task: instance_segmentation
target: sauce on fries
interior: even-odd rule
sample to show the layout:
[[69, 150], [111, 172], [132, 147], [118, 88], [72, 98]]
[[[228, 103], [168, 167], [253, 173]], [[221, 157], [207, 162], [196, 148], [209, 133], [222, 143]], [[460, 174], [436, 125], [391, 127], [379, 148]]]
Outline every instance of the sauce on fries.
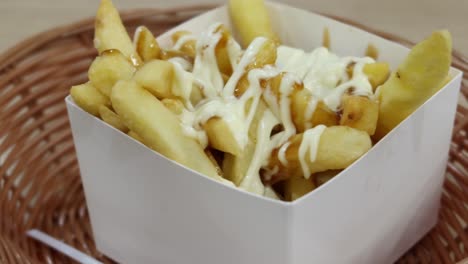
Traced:
[[[239, 32], [242, 43], [238, 43], [224, 25], [217, 22], [198, 35], [183, 30], [172, 34], [173, 46], [162, 48], [149, 30], [144, 26], [137, 28], [132, 43], [111, 0], [102, 0], [96, 19], [95, 44], [100, 54], [93, 63], [88, 73], [90, 82], [72, 87], [71, 94], [75, 102], [85, 110], [169, 158], [228, 185], [235, 185], [249, 192], [277, 199], [297, 199], [354, 162], [372, 147], [371, 137], [376, 141], [387, 133], [442, 86], [446, 82], [450, 63], [451, 41], [450, 34], [445, 31], [436, 32], [428, 39], [415, 46], [404, 62], [391, 77], [388, 64], [375, 61], [377, 54], [375, 47], [367, 49], [369, 57], [338, 56], [330, 51], [330, 35], [327, 28], [324, 32], [323, 47], [318, 47], [309, 52], [282, 45], [270, 22], [263, 0], [230, 1], [229, 8], [233, 22]], [[430, 70], [426, 72], [417, 71], [423, 66]], [[283, 187], [275, 188], [275, 183], [280, 183]]]

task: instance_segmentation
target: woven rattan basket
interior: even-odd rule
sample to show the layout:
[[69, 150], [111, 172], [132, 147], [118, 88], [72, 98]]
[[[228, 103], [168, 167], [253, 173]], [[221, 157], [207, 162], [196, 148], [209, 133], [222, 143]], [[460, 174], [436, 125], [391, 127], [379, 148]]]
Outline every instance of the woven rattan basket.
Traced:
[[[0, 263], [72, 263], [68, 259], [45, 246], [26, 237], [25, 232], [32, 228], [37, 228], [106, 263], [113, 263], [96, 250], [93, 241], [75, 153], [64, 101], [71, 85], [85, 82], [87, 78], [87, 69], [96, 53], [92, 44], [94, 19], [87, 20], [50, 30], [20, 43], [0, 56]], [[460, 105], [457, 114], [443, 194], [439, 221], [436, 227], [401, 259], [400, 263], [456, 263], [468, 257], [468, 109]], [[139, 25], [145, 25], [157, 35], [185, 20], [212, 7], [210, 5], [168, 10], [145, 9], [123, 12], [122, 17], [131, 33]], [[468, 59], [454, 52], [454, 66], [465, 72], [462, 91], [462, 97], [468, 98]], [[393, 35], [376, 31], [362, 25], [357, 26], [387, 38], [407, 45], [411, 43]], [[355, 25], [352, 21], [344, 21]]]

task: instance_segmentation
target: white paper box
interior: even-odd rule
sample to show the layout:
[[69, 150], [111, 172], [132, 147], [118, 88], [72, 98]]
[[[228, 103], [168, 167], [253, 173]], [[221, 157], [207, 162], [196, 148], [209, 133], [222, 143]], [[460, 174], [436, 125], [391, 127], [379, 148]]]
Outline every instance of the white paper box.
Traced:
[[[253, 195], [221, 184], [170, 161], [77, 107], [70, 98], [66, 100], [94, 235], [99, 250], [121, 263], [206, 264], [212, 263], [237, 264], [375, 263], [392, 263], [413, 245], [436, 223], [437, 213], [461, 79], [461, 71], [451, 69], [452, 81], [382, 140], [357, 162], [319, 189], [292, 203], [276, 201]], [[341, 55], [363, 55], [368, 43], [373, 43], [379, 49], [381, 61], [388, 61], [394, 69], [408, 52], [407, 48], [355, 28], [309, 12], [278, 4], [269, 4], [276, 30], [285, 44], [311, 51], [321, 44], [323, 27], [329, 27], [332, 50]], [[231, 27], [226, 8], [222, 7], [209, 12], [175, 28], [201, 32], [214, 22], [222, 22]], [[164, 45], [169, 45], [169, 32], [158, 39]]]

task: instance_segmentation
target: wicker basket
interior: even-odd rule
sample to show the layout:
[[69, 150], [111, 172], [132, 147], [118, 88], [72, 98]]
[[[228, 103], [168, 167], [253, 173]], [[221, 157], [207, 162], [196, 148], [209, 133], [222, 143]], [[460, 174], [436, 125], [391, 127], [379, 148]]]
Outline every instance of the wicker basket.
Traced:
[[[70, 129], [64, 101], [71, 85], [87, 81], [87, 69], [96, 53], [92, 44], [94, 19], [84, 21], [44, 32], [20, 43], [0, 56], [0, 166], [0, 263], [72, 263], [69, 259], [26, 237], [25, 232], [32, 228], [37, 228], [106, 263], [113, 262], [97, 251], [94, 245]], [[459, 105], [456, 119], [438, 225], [399, 261], [402, 263], [455, 263], [468, 257], [468, 110]], [[212, 7], [207, 5], [167, 10], [146, 9], [123, 12], [122, 17], [131, 33], [139, 25], [145, 25], [157, 35], [183, 21]], [[465, 72], [462, 95], [468, 98], [468, 60], [455, 52], [453, 65]], [[391, 40], [410, 45], [411, 43], [395, 36], [373, 30], [362, 25], [356, 25]], [[344, 21], [350, 24], [357, 24], [350, 21]]]

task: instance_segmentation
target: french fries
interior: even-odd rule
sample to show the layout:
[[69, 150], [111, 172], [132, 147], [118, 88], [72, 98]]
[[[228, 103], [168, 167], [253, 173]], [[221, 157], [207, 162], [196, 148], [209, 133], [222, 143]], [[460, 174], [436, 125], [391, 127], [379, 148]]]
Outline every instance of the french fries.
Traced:
[[[180, 76], [181, 72], [176, 70], [175, 65], [170, 62], [163, 60], [151, 60], [138, 69], [133, 79], [140, 85], [159, 99], [170, 98], [183, 100], [183, 98], [179, 98], [184, 95], [184, 90], [191, 86], [190, 91], [190, 97], [189, 99], [190, 103], [195, 104], [199, 102], [203, 97], [199, 86], [192, 84], [192, 78], [190, 73], [183, 72], [184, 76]], [[189, 83], [185, 82], [188, 77]]]
[[169, 110], [176, 115], [180, 115], [184, 111], [184, 107], [183, 103], [180, 100], [176, 99], [166, 98], [161, 101], [168, 110]]
[[234, 136], [233, 133], [227, 123], [219, 117], [213, 117], [206, 122], [203, 127], [206, 132], [211, 146], [216, 149], [233, 155], [238, 156], [242, 154], [242, 147], [238, 144], [237, 140]]
[[[318, 102], [313, 96], [309, 90], [305, 89], [302, 84], [295, 84], [294, 89], [290, 95], [291, 102], [290, 105], [292, 120], [298, 132], [302, 132], [309, 128], [319, 125], [333, 126], [338, 124], [339, 119], [337, 113], [328, 108], [322, 101]], [[270, 88], [272, 93], [279, 99], [281, 95], [280, 91], [279, 91], [284, 74], [281, 74], [270, 80]], [[311, 114], [308, 110], [310, 104], [314, 104], [314, 110]]]
[[284, 192], [284, 197], [286, 201], [293, 201], [301, 197], [315, 189], [316, 187], [312, 179], [305, 179], [304, 177], [300, 176], [293, 176], [285, 181]]
[[99, 110], [100, 106], [109, 106], [110, 102], [108, 98], [100, 93], [98, 90], [89, 83], [83, 84], [71, 87], [70, 92], [71, 96], [76, 104], [80, 106], [84, 110], [89, 113], [95, 116], [99, 116]]
[[[364, 65], [363, 70], [372, 86], [374, 91], [377, 87], [381, 85], [389, 78], [390, 72], [390, 68], [388, 64], [383, 62], [377, 62], [375, 63], [371, 63]], [[347, 72], [349, 77], [351, 77], [353, 73], [353, 66], [347, 68]]]
[[272, 153], [267, 168], [274, 171], [277, 167], [277, 173], [270, 178], [263, 180], [271, 184], [287, 179], [293, 176], [301, 176], [308, 178], [314, 173], [330, 170], [344, 169], [354, 162], [369, 150], [372, 145], [371, 139], [367, 133], [345, 126], [331, 126], [324, 129], [319, 139], [314, 160], [309, 158], [311, 149], [307, 149], [305, 156], [306, 167], [308, 168], [308, 175], [304, 175], [301, 165], [301, 158], [300, 148], [303, 141], [304, 134], [298, 134], [294, 136], [287, 142], [288, 146], [284, 154], [285, 164], [280, 160], [279, 155], [280, 148], [275, 149]]
[[[292, 109], [293, 121], [296, 127], [298, 132], [302, 132], [311, 127], [319, 125], [324, 125], [329, 126], [338, 125], [339, 118], [337, 113], [328, 108], [322, 101], [317, 102], [313, 102], [314, 99], [310, 93], [306, 90], [303, 90], [293, 94], [293, 102], [291, 105]], [[315, 110], [310, 117], [308, 114], [307, 107], [311, 104], [316, 104]]]
[[102, 0], [96, 15], [95, 24], [95, 30], [94, 45], [100, 54], [101, 53], [107, 50], [118, 50], [124, 54], [127, 58], [131, 60], [134, 65], [138, 65], [141, 63], [141, 59], [137, 53], [135, 48], [122, 22], [118, 12], [114, 6], [111, 0]]
[[[193, 57], [195, 57], [196, 51], [196, 43], [195, 39], [188, 38], [193, 35], [190, 32], [186, 31], [176, 31], [171, 37], [175, 47], [176, 48], [180, 51], [188, 56]], [[180, 43], [180, 48], [178, 44], [179, 41], [184, 41]]]
[[331, 38], [327, 27], [323, 32], [322, 46], [309, 53], [298, 49], [279, 45], [279, 39], [272, 27], [270, 17], [263, 0], [229, 0], [229, 9], [232, 20], [246, 49], [242, 50], [225, 25], [216, 23], [200, 36], [187, 31], [178, 31], [172, 34], [172, 47], [161, 46], [147, 27], [138, 27], [132, 42], [111, 0], [102, 0], [96, 16], [94, 44], [99, 54], [88, 70], [89, 82], [71, 87], [70, 94], [76, 104], [84, 110], [166, 157], [222, 183], [274, 199], [293, 201], [312, 191], [337, 175], [361, 157], [379, 140], [437, 91], [449, 80], [448, 72], [451, 61], [451, 37], [447, 31], [439, 31], [413, 48], [403, 63], [392, 74], [388, 63], [375, 61], [378, 57], [378, 49], [369, 43], [365, 58], [341, 57], [330, 52]]
[[106, 106], [102, 104], [99, 108], [99, 114], [102, 120], [110, 125], [115, 128], [125, 133], [127, 133], [129, 130], [123, 123], [120, 117], [114, 112]]
[[[276, 53], [277, 47], [276, 43], [270, 40], [271, 39], [266, 39], [264, 43], [256, 55], [254, 60], [246, 67], [246, 72], [250, 71], [253, 69], [261, 68], [267, 65], [274, 64], [276, 60]], [[244, 74], [240, 80], [235, 88], [235, 97], [239, 97], [244, 94], [244, 92], [248, 89], [249, 85], [247, 74]]]
[[231, 18], [236, 28], [239, 32], [241, 40], [244, 46], [248, 46], [256, 37], [262, 36], [270, 39], [278, 43], [279, 39], [277, 35], [273, 30], [271, 24], [271, 20], [263, 0], [229, 0], [229, 7]]
[[144, 144], [143, 141], [143, 139], [134, 132], [132, 131], [130, 131], [126, 134], [132, 138]]
[[365, 56], [373, 58], [375, 60], [377, 60], [379, 55], [379, 52], [377, 47], [375, 47], [371, 42], [367, 47], [365, 54]]
[[369, 97], [350, 95], [344, 95], [342, 100], [342, 104], [343, 112], [340, 119], [340, 126], [346, 126], [367, 132], [369, 135], [373, 135], [376, 129], [378, 117], [378, 103], [368, 98]]
[[136, 48], [137, 53], [143, 61], [143, 62], [147, 62], [154, 59], [159, 59], [161, 56], [161, 49], [158, 43], [153, 35], [149, 29], [143, 26], [137, 28], [134, 39], [134, 44]]
[[[208, 134], [208, 137], [214, 148], [232, 154], [237, 157], [243, 156], [247, 155], [242, 153], [243, 149], [248, 147], [239, 145], [232, 131], [228, 128], [227, 121], [217, 117], [213, 117], [205, 123], [204, 127]], [[267, 39], [255, 57], [253, 61], [246, 66], [246, 71], [263, 67], [266, 65], [274, 63], [276, 56], [276, 44]], [[235, 97], [241, 97], [247, 89], [249, 85], [246, 74], [239, 80], [239, 81], [234, 90]], [[246, 113], [250, 110], [247, 106]], [[261, 108], [261, 105], [256, 107]], [[255, 125], [251, 125], [253, 128]]]
[[332, 48], [331, 47], [330, 33], [328, 28], [326, 28], [328, 27], [324, 28], [323, 32], [322, 41], [322, 46], [327, 48], [328, 49]]
[[366, 64], [363, 69], [363, 71], [367, 76], [374, 90], [379, 86], [385, 82], [388, 78], [390, 74], [390, 68], [388, 64], [386, 63], [378, 62], [376, 63]]
[[233, 155], [226, 152], [223, 162], [223, 167], [224, 174], [227, 179], [231, 181], [237, 186], [239, 186], [246, 175], [253, 157], [254, 155], [257, 139], [257, 132], [259, 123], [265, 112], [268, 108], [264, 102], [260, 101], [256, 111], [251, 125], [249, 129], [249, 140], [243, 151], [240, 155]]
[[168, 98], [173, 98], [175, 97], [172, 92], [172, 88], [174, 79], [174, 66], [170, 62], [162, 60], [153, 60], [143, 65], [135, 74], [134, 80], [141, 86], [147, 90], [152, 94], [159, 99]]
[[217, 60], [217, 64], [219, 69], [222, 74], [229, 76], [232, 74], [232, 68], [231, 63], [228, 52], [228, 47], [227, 47], [229, 39], [231, 38], [231, 34], [227, 28], [223, 25], [217, 30], [221, 33], [221, 38], [217, 45], [215, 49], [215, 52]]
[[91, 65], [88, 71], [88, 77], [92, 85], [98, 89], [101, 93], [107, 97], [110, 97], [111, 90], [115, 83], [119, 80], [126, 80], [130, 79], [133, 75], [136, 69], [128, 59], [122, 55], [122, 53], [118, 50], [106, 50], [101, 53], [101, 55], [96, 58]]
[[407, 117], [442, 87], [447, 77], [451, 62], [451, 52], [452, 42], [450, 33], [447, 31], [438, 31], [433, 33], [430, 37], [413, 47], [404, 61], [385, 83], [381, 86], [377, 92], [378, 98], [380, 102], [379, 113], [379, 118], [375, 138], [376, 140], [380, 139]]
[[115, 110], [127, 127], [141, 137], [143, 141], [149, 147], [165, 156], [214, 179], [226, 182], [218, 173], [217, 169], [205, 153], [202, 147], [193, 139], [184, 135], [176, 115], [169, 111], [161, 102], [140, 86], [134, 81], [119, 81], [113, 88], [111, 98], [112, 104]]

